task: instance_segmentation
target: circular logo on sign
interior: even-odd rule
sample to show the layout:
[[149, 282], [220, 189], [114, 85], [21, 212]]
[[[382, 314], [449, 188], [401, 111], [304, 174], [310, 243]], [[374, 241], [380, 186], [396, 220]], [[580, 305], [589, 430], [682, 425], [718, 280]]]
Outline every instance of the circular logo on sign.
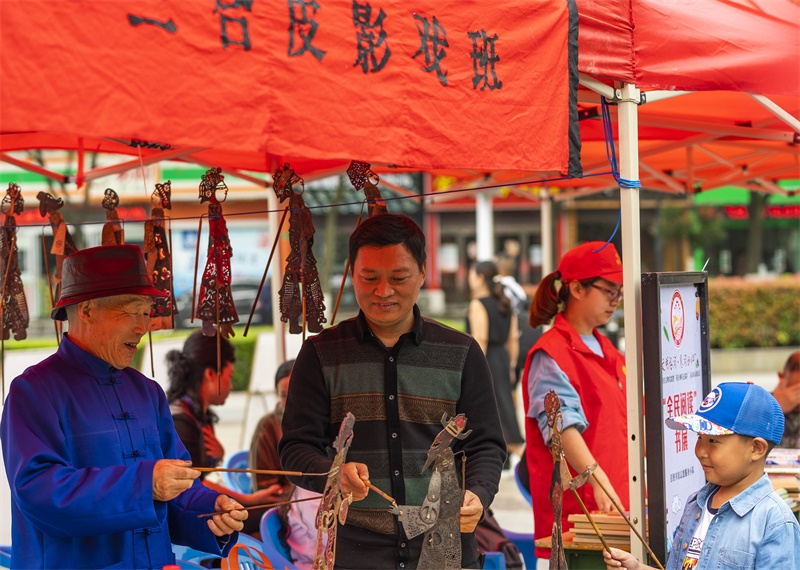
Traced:
[[698, 411], [706, 412], [712, 409], [721, 401], [722, 395], [720, 388], [714, 388], [704, 399]]
[[685, 326], [685, 318], [684, 303], [681, 295], [679, 291], [675, 290], [673, 294], [670, 306], [670, 324], [673, 341], [676, 347], [680, 347], [683, 339]]

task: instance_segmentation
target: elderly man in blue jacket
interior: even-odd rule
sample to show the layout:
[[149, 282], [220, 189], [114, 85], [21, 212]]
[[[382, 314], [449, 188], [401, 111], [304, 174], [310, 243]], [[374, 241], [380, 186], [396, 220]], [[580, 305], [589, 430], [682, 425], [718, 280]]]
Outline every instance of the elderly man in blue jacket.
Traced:
[[[61, 296], [51, 315], [54, 320], [69, 320], [69, 328], [55, 354], [29, 368], [12, 382], [0, 422], [0, 435], [12, 501], [12, 568], [160, 568], [175, 561], [171, 548], [173, 542], [223, 556], [234, 545], [247, 513], [236, 501], [203, 487], [175, 430], [163, 390], [153, 381], [129, 367], [141, 338], [148, 330], [153, 297], [166, 295], [152, 286], [139, 247], [126, 245], [89, 248], [64, 259]], [[211, 518], [198, 518], [198, 513], [219, 512]]]

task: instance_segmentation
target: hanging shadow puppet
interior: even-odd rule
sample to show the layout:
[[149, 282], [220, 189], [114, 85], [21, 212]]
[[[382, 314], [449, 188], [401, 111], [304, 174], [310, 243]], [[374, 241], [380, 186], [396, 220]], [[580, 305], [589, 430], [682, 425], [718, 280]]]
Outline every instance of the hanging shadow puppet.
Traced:
[[64, 206], [63, 200], [45, 192], [40, 192], [36, 195], [39, 202], [39, 210], [42, 217], [49, 216], [49, 223], [53, 231], [53, 243], [50, 253], [55, 255], [56, 263], [53, 280], [55, 291], [51, 291], [54, 305], [60, 299], [62, 267], [64, 258], [78, 251], [76, 246], [62, 215], [57, 211]]
[[347, 173], [351, 183], [357, 191], [363, 190], [365, 195], [365, 199], [368, 204], [369, 217], [388, 213], [388, 209], [377, 185], [381, 179], [371, 169], [371, 164], [363, 161], [352, 161], [347, 170]]
[[[216, 333], [215, 326], [219, 327], [220, 335], [224, 337], [234, 337], [233, 325], [239, 321], [231, 293], [231, 263], [232, 249], [225, 220], [222, 213], [222, 203], [227, 197], [228, 190], [221, 172], [221, 168], [211, 168], [202, 177], [199, 189], [200, 203], [208, 202], [209, 237], [206, 266], [203, 273], [200, 292], [195, 316], [202, 320], [202, 334], [213, 337]], [[217, 192], [224, 192], [222, 200], [217, 199]]]
[[168, 293], [169, 297], [161, 298], [154, 298], [149, 331], [174, 328], [173, 316], [178, 313], [173, 294], [172, 259], [170, 249], [170, 241], [166, 226], [165, 210], [171, 210], [171, 180], [162, 184], [157, 183], [151, 197], [151, 217], [145, 222], [143, 251], [145, 255], [148, 271], [154, 286], [161, 291]]
[[8, 340], [13, 332], [15, 340], [24, 340], [27, 336], [26, 330], [29, 324], [29, 315], [23, 283], [21, 279], [21, 271], [18, 264], [18, 248], [16, 242], [17, 226], [15, 216], [22, 213], [24, 204], [20, 188], [17, 184], [10, 183], [5, 196], [2, 200], [3, 226], [0, 235], [0, 285], [2, 289], [2, 340]]
[[102, 201], [102, 206], [106, 211], [106, 222], [103, 227], [101, 244], [104, 246], [111, 245], [124, 245], [124, 230], [119, 220], [119, 216], [116, 209], [119, 204], [119, 198], [117, 193], [111, 188], [107, 188], [104, 193], [104, 197]]
[[[286, 266], [283, 284], [280, 290], [280, 301], [281, 321], [289, 323], [289, 332], [294, 335], [303, 332], [303, 328], [306, 323], [310, 332], [322, 332], [322, 323], [326, 322], [324, 298], [319, 279], [316, 260], [312, 251], [314, 239], [314, 229], [311, 212], [305, 204], [302, 194], [304, 190], [303, 179], [297, 175], [287, 163], [277, 169], [273, 175], [274, 183], [273, 187], [279, 201], [289, 199], [289, 232], [290, 252], [286, 259]], [[299, 193], [293, 188], [297, 184], [301, 185]]]

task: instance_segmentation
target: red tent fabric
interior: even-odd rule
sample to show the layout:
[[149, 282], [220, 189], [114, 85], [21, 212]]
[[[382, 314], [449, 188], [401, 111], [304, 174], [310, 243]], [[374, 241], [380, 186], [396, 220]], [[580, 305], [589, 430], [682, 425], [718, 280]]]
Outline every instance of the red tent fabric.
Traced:
[[[276, 5], [246, 0], [152, 0], [91, 3], [31, 0], [0, 3], [0, 151], [60, 148], [158, 156], [158, 149], [130, 147], [131, 138], [164, 144], [185, 152], [175, 158], [231, 169], [265, 172], [288, 159], [308, 179], [343, 168], [352, 159], [369, 160], [378, 168], [467, 169], [476, 172], [565, 172], [576, 149], [568, 145], [569, 113], [568, 49], [569, 2], [399, 2], [334, 4], [292, 0]], [[784, 109], [797, 116], [800, 93], [800, 6], [790, 0], [576, 0], [579, 24], [578, 70], [607, 80], [634, 81], [642, 89], [698, 90], [710, 92], [640, 107], [640, 140], [667, 147], [669, 141], [689, 140], [710, 128], [750, 125], [787, 131], [788, 127], [745, 96], [715, 90], [769, 93]], [[583, 165], [590, 169], [607, 165], [599, 121], [585, 119], [580, 126]], [[688, 168], [684, 152], [675, 158], [653, 165], [663, 172]], [[796, 158], [790, 141], [770, 145], [771, 154], [787, 151]], [[484, 30], [487, 40], [475, 49], [468, 33]], [[752, 166], [751, 160], [728, 153], [722, 158]], [[447, 87], [440, 80], [436, 67], [447, 72]], [[651, 184], [665, 188], [664, 181], [651, 176]], [[496, 60], [490, 65], [493, 34]], [[567, 183], [582, 187], [592, 179]], [[497, 90], [492, 70], [503, 87]]]
[[157, 0], [98, 2], [33, 0], [0, 3], [0, 124], [6, 149], [44, 145], [40, 136], [82, 135], [85, 150], [95, 150], [93, 138], [136, 139], [178, 147], [211, 148], [223, 156], [210, 162], [257, 170], [269, 170], [272, 156], [331, 161], [361, 160], [417, 168], [516, 168], [567, 171], [569, 166], [569, 78], [567, 40], [570, 17], [567, 2], [458, 2], [454, 0], [389, 0], [373, 3], [290, 0], [286, 2]]
[[723, 90], [800, 96], [800, 5], [790, 0], [577, 0], [580, 26], [579, 70], [587, 74], [635, 83], [643, 89], [692, 90]]

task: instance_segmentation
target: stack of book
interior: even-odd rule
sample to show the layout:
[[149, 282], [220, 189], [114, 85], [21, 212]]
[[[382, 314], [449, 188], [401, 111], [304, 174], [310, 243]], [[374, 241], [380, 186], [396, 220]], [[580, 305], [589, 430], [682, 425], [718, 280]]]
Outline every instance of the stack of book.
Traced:
[[[619, 514], [601, 513], [595, 513], [592, 517], [609, 546], [630, 549], [630, 528], [625, 521]], [[572, 527], [567, 529], [570, 533], [574, 533], [573, 544], [602, 544], [585, 514], [572, 514], [567, 518]]]
[[800, 508], [800, 504], [798, 502], [800, 495], [798, 495], [798, 490], [796, 486], [792, 493], [787, 488], [784, 487], [780, 488], [776, 488], [775, 490], [778, 495], [784, 500], [793, 512], [797, 512]]
[[800, 449], [774, 448], [767, 459], [766, 471], [775, 490], [787, 504], [795, 514], [800, 513]]

